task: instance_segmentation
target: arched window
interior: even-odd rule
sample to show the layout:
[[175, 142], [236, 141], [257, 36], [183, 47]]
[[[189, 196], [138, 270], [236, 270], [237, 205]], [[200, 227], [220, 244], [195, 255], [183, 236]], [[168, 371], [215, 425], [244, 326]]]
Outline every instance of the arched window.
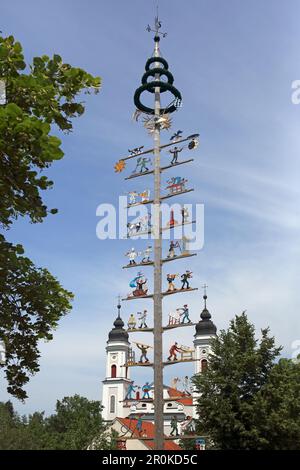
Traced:
[[208, 361], [205, 359], [204, 358], [201, 362], [201, 372], [205, 372], [207, 370], [208, 366]]
[[115, 413], [116, 409], [116, 398], [113, 394], [110, 398], [110, 413]]
[[117, 367], [116, 365], [112, 365], [111, 368], [111, 378], [116, 378], [117, 376]]

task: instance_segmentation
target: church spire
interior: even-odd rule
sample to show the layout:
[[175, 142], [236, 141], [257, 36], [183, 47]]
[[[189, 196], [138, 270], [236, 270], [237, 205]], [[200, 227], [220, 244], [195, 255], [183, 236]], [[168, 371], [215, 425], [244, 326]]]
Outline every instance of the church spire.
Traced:
[[196, 325], [196, 335], [194, 336], [207, 335], [215, 335], [217, 330], [216, 325], [212, 322], [211, 318], [211, 314], [207, 308], [207, 287], [206, 283], [203, 287], [204, 291], [203, 300], [204, 298], [204, 307], [200, 315], [201, 319]]
[[108, 341], [111, 342], [128, 342], [128, 338], [129, 338], [128, 334], [124, 328], [124, 323], [121, 317], [121, 312], [120, 295], [118, 298], [118, 303], [117, 307], [118, 311], [117, 317], [113, 324], [114, 328], [109, 332], [109, 337]]

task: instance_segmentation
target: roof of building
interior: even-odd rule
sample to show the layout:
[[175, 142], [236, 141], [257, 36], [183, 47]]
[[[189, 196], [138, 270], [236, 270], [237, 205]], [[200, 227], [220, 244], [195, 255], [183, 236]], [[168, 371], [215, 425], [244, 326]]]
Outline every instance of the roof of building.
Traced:
[[124, 323], [120, 315], [120, 311], [121, 307], [120, 302], [117, 307], [118, 309], [118, 315], [115, 321], [114, 322], [114, 327], [109, 333], [108, 337], [110, 342], [128, 342], [129, 335], [128, 334], [123, 327], [124, 327]]
[[216, 335], [217, 329], [216, 325], [212, 322], [211, 317], [211, 315], [207, 308], [206, 301], [207, 301], [207, 297], [206, 293], [203, 297], [204, 301], [204, 308], [201, 313], [200, 315], [201, 319], [196, 325], [196, 336], [201, 335]]
[[[153, 438], [154, 440], [154, 423], [147, 421], [142, 420], [142, 432], [140, 432], [136, 429], [138, 421], [137, 419], [121, 418], [115, 418], [124, 426], [128, 428], [132, 433], [132, 437], [136, 437], [138, 440], [142, 437]], [[182, 450], [182, 448], [171, 440], [165, 440], [164, 445], [164, 450]], [[144, 440], [144, 444], [151, 449], [155, 448], [154, 447], [154, 441]]]
[[[193, 405], [193, 401], [192, 396], [188, 394], [171, 387], [167, 387], [168, 395], [169, 393], [170, 398], [176, 398], [176, 399], [177, 402], [187, 406], [191, 406]], [[180, 398], [177, 399], [177, 396], [178, 397]]]

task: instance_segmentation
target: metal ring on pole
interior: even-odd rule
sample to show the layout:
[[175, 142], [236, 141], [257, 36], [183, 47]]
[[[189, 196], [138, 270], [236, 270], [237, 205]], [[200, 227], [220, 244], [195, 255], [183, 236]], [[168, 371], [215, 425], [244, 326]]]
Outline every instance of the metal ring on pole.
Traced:
[[150, 70], [150, 65], [153, 63], [160, 63], [165, 67], [163, 68], [168, 70], [168, 67], [169, 69], [168, 63], [164, 58], [160, 57], [152, 57], [148, 59], [146, 63], [145, 68], [146, 71]]
[[[161, 76], [166, 76], [170, 85], [172, 85], [174, 81], [174, 78], [172, 74], [166, 69], [164, 69], [157, 67], [154, 68], [149, 70], [143, 75], [142, 80], [142, 84], [144, 85], [152, 82], [148, 82], [147, 80], [149, 76], [155, 77], [155, 76], [157, 73], [160, 77], [161, 79]], [[148, 90], [153, 93], [154, 93], [154, 90]], [[161, 90], [162, 92], [167, 90]]]
[[[145, 91], [149, 91], [153, 93], [153, 92], [156, 87], [160, 87], [161, 92], [169, 91], [173, 94], [175, 99], [182, 100], [181, 94], [174, 86], [168, 83], [161, 81], [157, 81], [155, 80], [139, 87], [135, 92], [134, 97], [134, 101], [136, 108], [146, 113], [151, 114], [155, 114], [155, 110], [152, 108], [146, 106], [141, 103], [140, 98], [141, 94]], [[178, 108], [174, 105], [165, 108], [161, 108], [160, 113], [162, 114], [175, 112]]]

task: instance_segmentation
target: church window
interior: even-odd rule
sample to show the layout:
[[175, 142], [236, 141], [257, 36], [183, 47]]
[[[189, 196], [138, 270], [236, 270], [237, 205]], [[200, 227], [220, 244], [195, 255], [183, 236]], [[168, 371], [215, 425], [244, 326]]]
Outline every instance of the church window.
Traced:
[[115, 413], [116, 409], [116, 398], [113, 394], [110, 398], [110, 413]]
[[116, 378], [117, 376], [117, 369], [116, 365], [112, 365], [111, 368], [111, 378]]
[[205, 372], [207, 370], [208, 366], [208, 361], [205, 359], [204, 358], [201, 362], [201, 372]]

